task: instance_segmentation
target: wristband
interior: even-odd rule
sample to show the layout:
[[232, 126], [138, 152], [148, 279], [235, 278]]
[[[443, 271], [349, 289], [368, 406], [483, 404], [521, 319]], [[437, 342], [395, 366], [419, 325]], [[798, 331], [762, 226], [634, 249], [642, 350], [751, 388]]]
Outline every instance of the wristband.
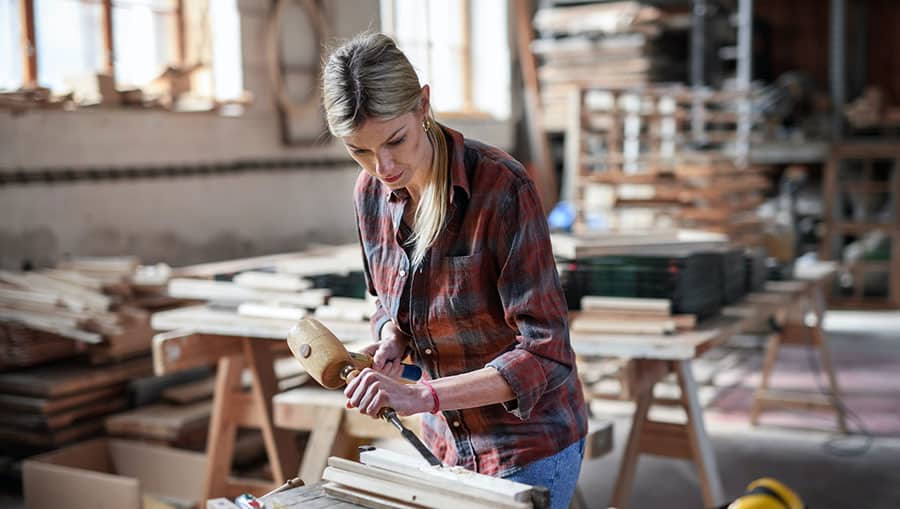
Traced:
[[439, 413], [440, 409], [440, 401], [436, 391], [428, 380], [422, 379], [419, 381], [426, 386], [430, 390], [433, 400], [434, 408], [429, 413], [435, 414]]

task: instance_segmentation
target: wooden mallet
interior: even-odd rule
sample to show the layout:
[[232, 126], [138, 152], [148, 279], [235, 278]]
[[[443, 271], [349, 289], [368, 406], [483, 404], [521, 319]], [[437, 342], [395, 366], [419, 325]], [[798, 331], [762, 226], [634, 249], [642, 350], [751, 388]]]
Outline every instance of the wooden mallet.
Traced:
[[[340, 340], [322, 323], [312, 318], [306, 318], [300, 320], [290, 331], [287, 339], [288, 345], [293, 355], [313, 378], [324, 387], [330, 389], [339, 389], [358, 375], [359, 370], [351, 355]], [[404, 426], [399, 417], [393, 409], [385, 407], [379, 411], [379, 416], [397, 428], [405, 439], [410, 442], [431, 465], [441, 465], [440, 461], [421, 441], [413, 432]]]

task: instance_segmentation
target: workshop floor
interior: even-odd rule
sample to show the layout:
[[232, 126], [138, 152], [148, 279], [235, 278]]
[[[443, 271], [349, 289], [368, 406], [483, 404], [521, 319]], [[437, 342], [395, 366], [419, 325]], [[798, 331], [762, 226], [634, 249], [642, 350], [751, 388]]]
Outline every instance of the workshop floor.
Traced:
[[[816, 509], [871, 508], [895, 509], [900, 506], [900, 312], [829, 312], [825, 325], [840, 385], [845, 393], [846, 405], [859, 416], [874, 438], [867, 452], [858, 456], [840, 457], [833, 449], [858, 449], [867, 442], [862, 436], [834, 442], [835, 420], [831, 414], [822, 412], [773, 412], [764, 414], [759, 427], [753, 428], [748, 425], [750, 398], [759, 378], [762, 350], [745, 339], [743, 345], [713, 354], [713, 361], [697, 362], [694, 371], [709, 381], [701, 387], [701, 400], [706, 408], [706, 424], [714, 445], [726, 497], [737, 497], [749, 482], [763, 476], [776, 477], [800, 494], [808, 506]], [[692, 465], [684, 461], [645, 456], [639, 462], [631, 504], [636, 508], [698, 509], [703, 507], [696, 473]], [[614, 419], [616, 447], [612, 454], [588, 463], [582, 471], [579, 485], [589, 508], [604, 508], [608, 505], [629, 426], [629, 403], [613, 402], [595, 403], [592, 407], [598, 416], [608, 415]], [[810, 360], [804, 349], [791, 347], [781, 354], [772, 383], [773, 387], [815, 392], [817, 387], [811, 373]], [[661, 408], [653, 418], [665, 419], [673, 414]], [[717, 363], [726, 366], [721, 370], [710, 369]], [[850, 422], [851, 430], [858, 430], [857, 423]]]

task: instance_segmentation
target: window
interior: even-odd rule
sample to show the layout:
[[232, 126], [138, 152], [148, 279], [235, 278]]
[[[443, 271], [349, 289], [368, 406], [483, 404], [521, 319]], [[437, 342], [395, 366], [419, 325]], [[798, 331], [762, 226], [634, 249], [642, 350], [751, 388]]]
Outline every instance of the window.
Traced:
[[508, 118], [510, 113], [510, 51], [508, 39], [507, 2], [495, 0], [382, 0], [382, 30], [393, 36], [418, 72], [421, 81], [430, 85], [432, 92], [432, 102], [438, 114], [480, 115], [487, 114], [496, 118]]
[[0, 0], [0, 90], [12, 90], [21, 87], [24, 82], [23, 70], [25, 65], [22, 59], [23, 51], [22, 44], [21, 25], [19, 17], [19, 0]]
[[[0, 0], [0, 91], [35, 85], [49, 88], [56, 93], [68, 93], [71, 78], [96, 73], [111, 73], [118, 89], [144, 87], [170, 67], [195, 69], [191, 75], [191, 96], [229, 102], [243, 97], [240, 18], [236, 0]], [[23, 43], [34, 48], [33, 57], [37, 65], [31, 65], [31, 58]]]
[[63, 92], [68, 88], [67, 77], [103, 71], [104, 66], [105, 52], [103, 48], [102, 15], [102, 4], [98, 1], [68, 0], [34, 0], [35, 35], [36, 43], [38, 84], [57, 92]]
[[116, 84], [138, 87], [145, 85], [157, 77], [169, 66], [178, 66], [183, 60], [183, 52], [180, 27], [181, 19], [176, 0], [112, 0], [112, 15], [114, 39], [114, 71]]

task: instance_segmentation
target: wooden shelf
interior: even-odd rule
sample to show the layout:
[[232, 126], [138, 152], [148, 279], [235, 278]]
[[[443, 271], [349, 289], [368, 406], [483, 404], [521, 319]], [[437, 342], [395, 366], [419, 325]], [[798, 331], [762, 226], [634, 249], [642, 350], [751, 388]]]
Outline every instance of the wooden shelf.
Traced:
[[[890, 257], [888, 261], [862, 260], [847, 262], [845, 266], [854, 277], [850, 296], [842, 291], [834, 293], [831, 298], [832, 305], [844, 307], [872, 309], [897, 308], [900, 304], [900, 255], [897, 251], [900, 247], [900, 173], [900, 147], [895, 144], [864, 142], [846, 142], [834, 146], [825, 170], [823, 195], [825, 201], [824, 206], [825, 232], [819, 254], [821, 259], [842, 260], [847, 234], [854, 235], [864, 239], [868, 233], [880, 232], [886, 236], [889, 243]], [[886, 205], [891, 207], [891, 220], [886, 222], [859, 221], [847, 220], [841, 217], [848, 195], [860, 197], [852, 205], [871, 214], [872, 196], [885, 194], [890, 195]], [[872, 282], [866, 277], [875, 274], [886, 278], [886, 296], [867, 295], [867, 284]], [[892, 165], [886, 179], [883, 173], [876, 180], [875, 173], [876, 162]]]

